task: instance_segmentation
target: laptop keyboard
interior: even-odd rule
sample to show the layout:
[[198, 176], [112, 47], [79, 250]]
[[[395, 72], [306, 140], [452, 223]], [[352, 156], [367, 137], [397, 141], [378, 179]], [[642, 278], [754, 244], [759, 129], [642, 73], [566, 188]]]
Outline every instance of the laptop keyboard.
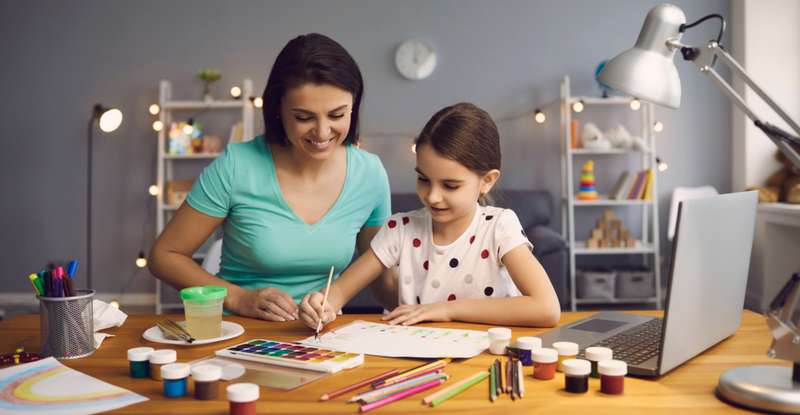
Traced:
[[[615, 359], [624, 361], [630, 365], [638, 365], [657, 355], [659, 353], [662, 328], [662, 319], [657, 318], [626, 330], [595, 344], [590, 345], [611, 348]], [[578, 357], [584, 358], [584, 354], [582, 350]]]

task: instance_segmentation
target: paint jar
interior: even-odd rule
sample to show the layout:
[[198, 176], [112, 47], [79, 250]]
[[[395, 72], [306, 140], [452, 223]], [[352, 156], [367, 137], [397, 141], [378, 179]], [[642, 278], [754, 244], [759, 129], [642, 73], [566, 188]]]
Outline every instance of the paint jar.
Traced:
[[490, 343], [489, 350], [491, 354], [498, 355], [504, 355], [506, 352], [506, 347], [509, 345], [512, 333], [510, 328], [506, 328], [497, 327], [491, 328], [488, 331]]
[[613, 357], [613, 350], [609, 348], [603, 347], [587, 347], [584, 352], [585, 358], [590, 361], [591, 365], [591, 377], [595, 378], [599, 378], [598, 365], [599, 361], [611, 360]]
[[606, 394], [617, 395], [622, 394], [624, 390], [624, 378], [627, 373], [627, 365], [624, 361], [616, 360], [606, 360], [598, 363], [598, 371], [600, 375], [601, 383], [601, 392]]
[[149, 354], [155, 350], [151, 347], [138, 347], [134, 348], [128, 349], [127, 356], [129, 363], [129, 373], [132, 378], [145, 378], [150, 376]]
[[551, 347], [558, 351], [558, 362], [557, 369], [559, 372], [563, 372], [563, 368], [562, 361], [569, 359], [573, 359], [577, 357], [579, 351], [579, 347], [577, 343], [569, 342], [554, 342]]
[[150, 375], [153, 380], [162, 380], [161, 373], [161, 367], [164, 365], [174, 363], [177, 361], [177, 354], [175, 350], [169, 349], [159, 349], [151, 352], [149, 356]]
[[525, 366], [530, 366], [533, 364], [531, 352], [536, 349], [541, 348], [542, 342], [540, 338], [536, 337], [519, 337], [516, 341], [516, 347], [518, 350], [520, 362]]
[[565, 391], [572, 393], [586, 393], [588, 390], [588, 381], [591, 370], [591, 364], [589, 361], [581, 359], [567, 359], [562, 362], [565, 376]]
[[160, 370], [163, 381], [163, 392], [165, 397], [173, 398], [182, 397], [187, 394], [187, 381], [190, 374], [190, 365], [186, 363], [174, 363], [161, 366]]
[[191, 368], [191, 375], [194, 382], [194, 395], [196, 400], [213, 400], [218, 397], [219, 385], [219, 381], [222, 375], [222, 367], [211, 365], [197, 365]]
[[540, 348], [532, 351], [533, 369], [533, 377], [540, 380], [549, 380], [554, 377], [558, 360], [558, 353], [555, 349], [547, 348]]
[[256, 415], [256, 402], [259, 398], [259, 385], [252, 383], [237, 383], [228, 386], [226, 390], [229, 403], [229, 415]]
[[223, 303], [227, 293], [227, 288], [220, 286], [198, 286], [181, 289], [180, 296], [184, 305], [186, 324], [186, 330], [196, 339], [210, 339], [220, 337], [222, 333], [222, 325]]

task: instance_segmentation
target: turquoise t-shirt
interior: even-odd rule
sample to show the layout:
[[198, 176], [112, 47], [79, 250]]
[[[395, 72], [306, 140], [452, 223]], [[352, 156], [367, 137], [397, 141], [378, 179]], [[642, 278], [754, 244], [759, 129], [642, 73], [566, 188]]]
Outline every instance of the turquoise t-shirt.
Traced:
[[283, 197], [277, 178], [271, 150], [262, 135], [248, 142], [229, 144], [221, 155], [203, 171], [194, 184], [187, 198], [189, 205], [200, 212], [215, 217], [225, 217], [222, 254], [218, 276], [230, 282], [248, 289], [275, 287], [286, 292], [299, 302], [306, 293], [324, 288], [330, 267], [334, 265], [337, 276], [348, 265], [353, 256], [357, 235], [362, 228], [382, 225], [390, 214], [390, 194], [387, 174], [380, 160], [377, 156], [352, 146], [346, 146], [347, 162], [345, 183], [337, 200], [331, 208], [319, 221], [311, 226], [295, 215]]

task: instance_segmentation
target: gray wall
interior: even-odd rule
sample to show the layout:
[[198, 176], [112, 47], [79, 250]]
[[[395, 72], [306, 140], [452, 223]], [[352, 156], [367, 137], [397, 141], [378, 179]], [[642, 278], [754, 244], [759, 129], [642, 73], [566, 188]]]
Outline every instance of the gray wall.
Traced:
[[[367, 148], [382, 156], [395, 191], [413, 191], [412, 157], [407, 150], [410, 138], [438, 108], [459, 101], [472, 101], [498, 118], [528, 113], [540, 106], [548, 113], [548, 123], [539, 127], [526, 117], [500, 123], [504, 157], [503, 186], [514, 188], [543, 188], [559, 195], [558, 99], [560, 78], [568, 74], [576, 94], [597, 94], [592, 75], [596, 64], [633, 44], [646, 12], [658, 2], [637, 0], [593, 1], [441, 1], [334, 0], [330, 1], [54, 1], [0, 2], [0, 86], [3, 96], [0, 112], [0, 189], [0, 251], [3, 259], [2, 292], [31, 292], [25, 276], [50, 260], [84, 259], [85, 229], [86, 122], [95, 101], [118, 106], [126, 113], [123, 127], [111, 136], [96, 136], [94, 158], [95, 287], [101, 292], [118, 292], [133, 274], [130, 292], [150, 292], [154, 284], [148, 271], [136, 269], [132, 261], [143, 246], [147, 251], [154, 240], [153, 200], [145, 190], [155, 179], [155, 137], [146, 105], [157, 100], [158, 79], [171, 79], [178, 95], [199, 94], [199, 85], [191, 78], [199, 67], [211, 66], [223, 71], [217, 92], [250, 76], [260, 91], [276, 54], [289, 39], [301, 33], [320, 32], [332, 36], [351, 52], [363, 71], [367, 87], [362, 116]], [[680, 110], [657, 109], [657, 116], [667, 127], [658, 140], [658, 154], [670, 163], [670, 170], [660, 175], [662, 236], [665, 228], [669, 196], [674, 186], [712, 184], [722, 191], [730, 190], [730, 106], [723, 96], [689, 64], [678, 62], [685, 93]], [[428, 80], [413, 82], [403, 80], [393, 67], [393, 51], [401, 41], [414, 37], [426, 39], [438, 48], [441, 63]], [[723, 0], [693, 1], [672, 1], [684, 9], [690, 21], [712, 12], [729, 15], [729, 3]], [[711, 23], [683, 39], [702, 44], [717, 30]], [[377, 132], [398, 133], [378, 137]]]

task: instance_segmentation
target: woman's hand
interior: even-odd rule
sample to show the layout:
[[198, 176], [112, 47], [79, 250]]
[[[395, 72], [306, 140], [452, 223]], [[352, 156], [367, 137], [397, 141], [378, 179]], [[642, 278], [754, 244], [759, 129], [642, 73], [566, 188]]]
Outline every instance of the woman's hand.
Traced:
[[382, 317], [382, 320], [389, 320], [389, 324], [393, 325], [397, 324], [410, 325], [425, 321], [451, 321], [447, 302], [437, 302], [439, 303], [425, 304], [418, 305], [416, 304], [407, 304], [399, 306], [386, 315]]
[[336, 312], [333, 308], [331, 301], [328, 301], [323, 310], [322, 304], [324, 297], [323, 293], [317, 292], [306, 294], [300, 304], [300, 317], [305, 324], [312, 329], [316, 330], [321, 315], [323, 326], [326, 324], [336, 319]]
[[270, 287], [268, 288], [253, 290], [246, 290], [231, 301], [230, 310], [239, 315], [273, 321], [288, 321], [297, 320], [299, 311], [291, 296], [279, 289]]

